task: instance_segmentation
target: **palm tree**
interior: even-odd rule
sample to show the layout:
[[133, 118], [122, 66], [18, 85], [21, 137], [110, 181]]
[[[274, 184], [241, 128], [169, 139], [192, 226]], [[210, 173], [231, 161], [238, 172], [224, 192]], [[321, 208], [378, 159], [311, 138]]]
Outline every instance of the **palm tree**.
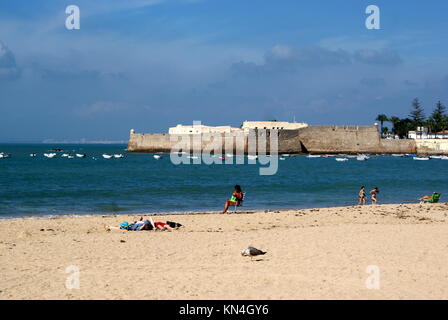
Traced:
[[383, 126], [384, 122], [388, 121], [388, 117], [384, 114], [379, 114], [375, 120], [380, 122], [381, 128], [380, 127], [380, 131], [383, 135], [384, 130], [383, 132]]
[[388, 121], [391, 122], [393, 127], [392, 128], [392, 132], [395, 136], [396, 135], [398, 130], [397, 129], [398, 125], [400, 121], [400, 118], [396, 117], [397, 116], [394, 116], [390, 117]]

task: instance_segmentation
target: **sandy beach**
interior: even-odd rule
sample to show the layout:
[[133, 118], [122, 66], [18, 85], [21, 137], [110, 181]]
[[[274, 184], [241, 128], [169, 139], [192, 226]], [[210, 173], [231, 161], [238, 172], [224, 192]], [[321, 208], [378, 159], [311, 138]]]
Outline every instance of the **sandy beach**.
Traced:
[[[156, 221], [176, 221], [186, 225], [181, 230], [157, 232], [106, 231], [103, 225], [117, 225], [124, 221], [134, 221], [137, 216], [98, 216], [0, 220], [0, 299], [448, 299], [448, 203], [428, 205], [408, 204], [277, 211], [243, 212], [224, 215], [212, 214], [157, 216]], [[259, 259], [242, 257], [240, 251], [249, 245], [268, 251], [266, 255]], [[67, 288], [68, 280], [79, 267], [79, 288]], [[368, 285], [372, 270], [377, 270], [379, 290]]]

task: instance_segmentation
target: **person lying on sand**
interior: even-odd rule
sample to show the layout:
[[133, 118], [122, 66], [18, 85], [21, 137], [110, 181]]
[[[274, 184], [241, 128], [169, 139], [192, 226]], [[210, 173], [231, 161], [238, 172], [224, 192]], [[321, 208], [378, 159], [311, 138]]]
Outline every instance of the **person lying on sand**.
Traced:
[[419, 203], [422, 204], [426, 202], [429, 202], [436, 194], [437, 196], [437, 192], [433, 192], [433, 193], [432, 197], [431, 195], [426, 195], [421, 198], [417, 199], [421, 202]]
[[225, 204], [223, 212], [221, 212], [222, 214], [226, 213], [230, 205], [234, 206], [236, 205], [238, 206], [241, 202], [243, 198], [243, 193], [239, 184], [234, 186], [234, 191], [232, 194], [231, 198], [225, 202]]
[[166, 223], [162, 222], [154, 222], [151, 217], [147, 220], [143, 220], [142, 216], [139, 221], [135, 221], [134, 223], [130, 224], [126, 222], [121, 223], [118, 227], [116, 226], [105, 226], [107, 231], [114, 230], [142, 231], [147, 230], [151, 230], [158, 231], [156, 230], [165, 231], [165, 230], [172, 231], [183, 226], [179, 223], [168, 221]]

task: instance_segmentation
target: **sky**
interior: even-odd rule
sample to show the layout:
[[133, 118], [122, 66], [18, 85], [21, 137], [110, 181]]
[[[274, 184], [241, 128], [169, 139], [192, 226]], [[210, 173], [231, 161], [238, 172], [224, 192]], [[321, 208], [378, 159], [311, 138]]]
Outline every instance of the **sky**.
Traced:
[[[448, 0], [397, 0], [391, 1], [375, 0], [131, 0], [0, 0], [0, 142], [84, 141], [105, 141], [126, 140], [132, 127], [138, 132], [167, 132], [169, 127], [198, 120], [207, 125], [225, 125], [240, 126], [244, 120], [275, 120], [306, 122], [312, 125], [372, 125], [378, 113], [402, 117], [408, 116], [412, 99], [419, 96], [428, 115], [438, 100], [448, 103]], [[366, 9], [370, 5], [377, 5], [381, 11], [380, 30], [370, 30], [365, 27]], [[80, 30], [66, 29], [66, 8], [76, 4], [80, 10]]]

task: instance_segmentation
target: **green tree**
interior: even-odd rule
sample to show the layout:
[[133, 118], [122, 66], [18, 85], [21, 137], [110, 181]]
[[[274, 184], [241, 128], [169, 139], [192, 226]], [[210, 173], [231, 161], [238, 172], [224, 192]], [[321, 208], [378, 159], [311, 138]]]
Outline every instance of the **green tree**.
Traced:
[[437, 133], [437, 132], [442, 131], [445, 127], [446, 123], [446, 119], [447, 117], [445, 113], [446, 109], [447, 108], [443, 105], [441, 101], [438, 101], [438, 102], [430, 117], [428, 119], [428, 125], [431, 129], [433, 131]]
[[412, 129], [417, 130], [418, 127], [422, 127], [425, 123], [425, 116], [423, 107], [422, 107], [419, 99], [415, 98], [412, 103], [412, 109], [411, 107], [410, 117], [412, 121]]
[[422, 107], [419, 99], [417, 98], [415, 98], [412, 103], [412, 108], [410, 113], [410, 117], [413, 122], [418, 126], [424, 125], [423, 124], [425, 120], [425, 116], [423, 107]]
[[380, 131], [383, 135], [384, 131], [383, 128], [384, 122], [388, 121], [388, 117], [384, 114], [379, 114], [376, 118], [375, 120], [380, 122]]
[[392, 133], [395, 135], [397, 135], [397, 126], [401, 119], [395, 116], [393, 116], [389, 118], [389, 121], [392, 125]]
[[395, 133], [401, 138], [406, 138], [408, 134], [409, 131], [412, 130], [413, 126], [413, 122], [411, 119], [407, 118], [403, 119], [399, 119], [395, 126]]

